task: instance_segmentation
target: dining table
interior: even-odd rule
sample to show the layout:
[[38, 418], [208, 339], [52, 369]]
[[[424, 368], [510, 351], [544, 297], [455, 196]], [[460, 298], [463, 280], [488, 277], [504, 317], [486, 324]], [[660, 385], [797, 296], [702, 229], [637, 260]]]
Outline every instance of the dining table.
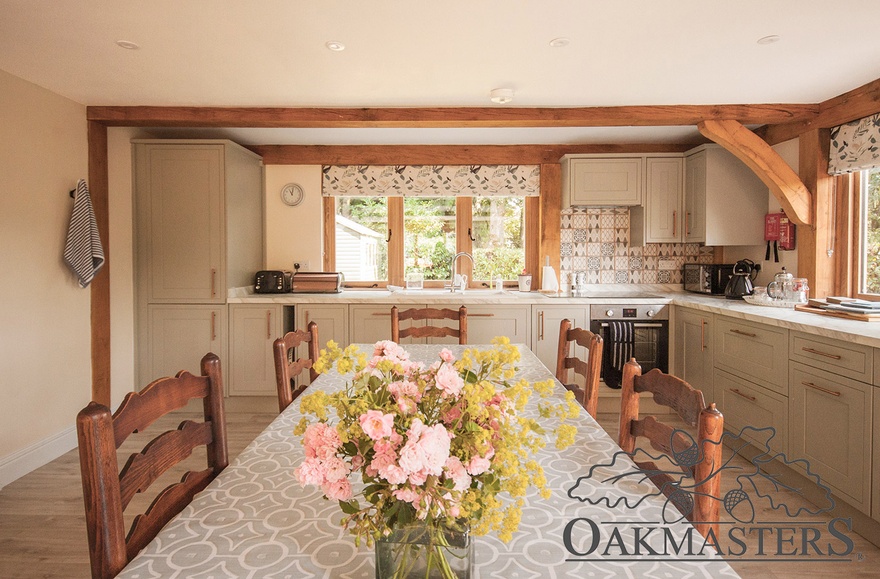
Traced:
[[[578, 428], [574, 445], [557, 450], [548, 424], [547, 445], [534, 455], [543, 468], [551, 494], [547, 499], [531, 488], [525, 498], [519, 529], [506, 544], [493, 533], [474, 537], [474, 577], [507, 579], [613, 577], [738, 577], [734, 570], [703, 539], [687, 520], [666, 523], [669, 505], [647, 478], [630, 475], [637, 467], [593, 417], [584, 412], [569, 422]], [[301, 438], [292, 432], [303, 415], [295, 400], [203, 491], [134, 558], [118, 577], [125, 579], [172, 578], [319, 578], [372, 579], [375, 575], [374, 548], [362, 542], [357, 547], [354, 536], [340, 525], [344, 516], [337, 502], [326, 499], [318, 487], [300, 485], [293, 471], [305, 459]], [[516, 377], [533, 382], [556, 378], [527, 347], [517, 344], [522, 357], [516, 365]], [[429, 364], [439, 359], [441, 348], [448, 348], [457, 358], [465, 348], [487, 349], [489, 345], [404, 344], [412, 359]], [[350, 377], [333, 371], [321, 374], [305, 391], [343, 389]], [[537, 418], [539, 397], [534, 394], [522, 414]], [[557, 381], [553, 395], [561, 401], [566, 390]], [[358, 348], [370, 356], [374, 345], [365, 343]]]

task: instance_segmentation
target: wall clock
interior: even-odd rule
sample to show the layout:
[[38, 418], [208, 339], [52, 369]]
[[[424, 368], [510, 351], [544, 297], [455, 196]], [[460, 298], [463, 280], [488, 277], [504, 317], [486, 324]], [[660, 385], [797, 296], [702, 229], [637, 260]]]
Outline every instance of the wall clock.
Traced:
[[281, 189], [281, 198], [284, 203], [290, 206], [297, 206], [303, 201], [304, 195], [304, 190], [299, 184], [293, 183], [288, 183]]

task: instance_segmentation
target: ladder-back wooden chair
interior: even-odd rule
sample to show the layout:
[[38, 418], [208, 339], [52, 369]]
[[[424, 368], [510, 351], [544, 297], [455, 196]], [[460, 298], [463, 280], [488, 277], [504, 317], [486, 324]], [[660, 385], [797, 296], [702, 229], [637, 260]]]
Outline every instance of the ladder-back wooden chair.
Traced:
[[[602, 360], [603, 341], [601, 336], [581, 328], [572, 328], [572, 322], [567, 319], [563, 319], [560, 324], [556, 373], [556, 378], [569, 390], [575, 393], [579, 401], [591, 416], [595, 418], [597, 414], [599, 384]], [[587, 349], [587, 361], [571, 355], [573, 343]], [[568, 382], [569, 369], [584, 379], [583, 389], [576, 382]]]
[[[461, 345], [467, 344], [467, 308], [463, 305], [457, 310], [429, 308], [416, 308], [399, 311], [397, 306], [393, 306], [391, 311], [392, 341], [399, 343], [401, 338], [412, 337], [457, 337]], [[407, 320], [443, 320], [445, 319], [458, 321], [458, 328], [427, 325], [400, 329], [400, 322]]]
[[[648, 440], [652, 448], [674, 458], [676, 463], [686, 475], [693, 477], [693, 485], [689, 484], [686, 491], [679, 491], [674, 478], [652, 462], [636, 462], [637, 466], [647, 474], [654, 483], [705, 537], [710, 529], [718, 536], [718, 528], [721, 482], [723, 417], [714, 404], [706, 406], [702, 392], [693, 388], [685, 381], [655, 369], [642, 376], [640, 365], [633, 358], [624, 365], [622, 385], [619, 444], [624, 451], [631, 454], [635, 451], [636, 439], [641, 436]], [[659, 422], [654, 415], [639, 419], [639, 398], [641, 393], [651, 393], [655, 403], [671, 408], [688, 425], [696, 428], [697, 441], [675, 430], [672, 426]]]
[[[153, 539], [161, 528], [176, 515], [227, 466], [228, 460], [220, 359], [210, 352], [201, 360], [201, 377], [182, 370], [176, 377], [162, 378], [153, 382], [141, 391], [128, 393], [116, 412], [112, 414], [106, 406], [92, 402], [77, 415], [77, 429], [92, 576], [96, 579], [115, 577], [134, 556]], [[204, 422], [183, 421], [177, 429], [162, 433], [146, 445], [140, 453], [132, 454], [122, 469], [118, 469], [117, 450], [132, 433], [141, 432], [159, 418], [186, 405], [190, 399], [203, 398]], [[193, 450], [204, 444], [207, 452], [207, 468], [199, 471], [188, 471], [180, 481], [159, 492], [147, 510], [135, 517], [127, 537], [124, 528], [124, 511], [136, 493], [144, 492], [160, 475], [192, 454]]]
[[[318, 337], [318, 325], [314, 322], [310, 322], [305, 330], [300, 330], [289, 332], [282, 337], [275, 340], [273, 348], [279, 411], [283, 411], [306, 389], [307, 384], [296, 385], [296, 381], [298, 377], [305, 369], [309, 369], [310, 383], [317, 379], [317, 373], [313, 366], [318, 357], [319, 344]], [[308, 358], [296, 358], [296, 348], [302, 343], [308, 343]]]

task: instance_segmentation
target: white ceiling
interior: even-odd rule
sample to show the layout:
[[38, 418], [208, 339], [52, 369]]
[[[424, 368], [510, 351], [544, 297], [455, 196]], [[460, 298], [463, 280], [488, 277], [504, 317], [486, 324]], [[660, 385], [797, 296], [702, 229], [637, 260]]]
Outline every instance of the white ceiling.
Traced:
[[[293, 107], [522, 106], [530, 107], [821, 102], [880, 77], [880, 35], [868, 23], [880, 22], [880, 0], [503, 0], [262, 0], [254, 3], [241, 0], [0, 0], [0, 68], [85, 105], [124, 105]], [[231, 129], [222, 134], [249, 144], [415, 144], [671, 142], [696, 134], [692, 128], [632, 128], [518, 129]], [[512, 87], [516, 97], [510, 105], [493, 105], [488, 99], [491, 88]], [[343, 52], [332, 52], [324, 46], [330, 39], [346, 44]], [[559, 36], [570, 39], [568, 47], [554, 48], [548, 43]], [[760, 46], [758, 38], [779, 34], [781, 41]], [[127, 51], [115, 43], [127, 39], [141, 48]]]

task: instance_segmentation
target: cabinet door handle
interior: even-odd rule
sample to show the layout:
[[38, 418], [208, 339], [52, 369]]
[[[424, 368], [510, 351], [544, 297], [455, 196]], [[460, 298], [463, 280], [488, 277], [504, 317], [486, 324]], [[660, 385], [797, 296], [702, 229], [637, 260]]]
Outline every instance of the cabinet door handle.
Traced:
[[731, 329], [730, 332], [740, 335], [753, 338], [757, 338], [757, 334], [745, 332], [740, 330], [735, 329]]
[[267, 339], [271, 339], [271, 310], [267, 310]]
[[677, 211], [673, 210], [673, 217], [672, 236], [674, 237], [676, 236], [677, 224]]
[[543, 340], [544, 338], [544, 312], [542, 311], [540, 312], [539, 313], [539, 319], [540, 323], [539, 340]]
[[373, 316], [382, 317], [390, 317], [390, 312], [373, 312], [371, 315]]
[[802, 347], [802, 350], [810, 353], [826, 357], [837, 360], [841, 360], [843, 358], [839, 355], [836, 355], [827, 353], [810, 348], [806, 347]]
[[753, 402], [755, 402], [757, 398], [748, 395], [738, 390], [739, 389], [732, 388], [730, 391], [744, 398]]
[[806, 386], [811, 388], [825, 393], [836, 397], [840, 397], [842, 393], [834, 391], [815, 385], [814, 383], [802, 381], [802, 385]]
[[468, 313], [468, 317], [494, 317], [495, 314], [491, 313]]
[[211, 298], [216, 297], [216, 269], [212, 268], [211, 271]]
[[705, 349], [705, 331], [706, 321], [703, 319], [701, 319], [701, 352], [706, 350]]
[[690, 212], [686, 212], [685, 215], [685, 233], [686, 235], [690, 235], [691, 231], [690, 230], [690, 221], [689, 223]]
[[216, 339], [216, 312], [211, 312], [211, 341], [215, 341]]

